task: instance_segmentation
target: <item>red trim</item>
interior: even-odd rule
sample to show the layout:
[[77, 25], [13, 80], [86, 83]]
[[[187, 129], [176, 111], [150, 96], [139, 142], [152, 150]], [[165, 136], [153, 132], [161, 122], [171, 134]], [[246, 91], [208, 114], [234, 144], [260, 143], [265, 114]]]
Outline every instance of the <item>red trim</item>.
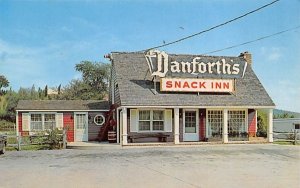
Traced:
[[199, 117], [200, 115], [199, 122], [199, 140], [203, 141], [205, 140], [206, 130], [206, 109], [200, 109], [199, 112]]
[[256, 125], [257, 119], [256, 114], [256, 110], [253, 109], [249, 109], [248, 112], [248, 131], [249, 137], [255, 137], [256, 135]]
[[69, 112], [70, 113], [63, 113], [63, 127], [66, 128], [67, 132], [67, 141], [70, 142], [74, 142], [74, 117], [73, 113]]

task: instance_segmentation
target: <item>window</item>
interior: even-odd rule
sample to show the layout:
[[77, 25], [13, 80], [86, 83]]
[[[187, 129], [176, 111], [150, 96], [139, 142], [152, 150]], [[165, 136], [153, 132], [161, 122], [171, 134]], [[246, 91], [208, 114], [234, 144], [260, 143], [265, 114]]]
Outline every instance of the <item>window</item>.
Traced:
[[105, 117], [103, 115], [99, 114], [94, 117], [94, 122], [96, 125], [100, 125], [100, 126], [104, 124], [105, 122]]
[[140, 110], [139, 113], [139, 131], [164, 131], [164, 111], [162, 110]]
[[295, 124], [295, 129], [300, 129], [300, 124]]
[[221, 110], [208, 110], [208, 137], [220, 137], [222, 135], [223, 117], [223, 111]]
[[163, 131], [164, 129], [164, 111], [159, 111], [155, 110], [157, 111], [153, 111], [153, 130], [156, 131]]
[[228, 111], [228, 135], [231, 136], [240, 136], [242, 132], [243, 134], [248, 132], [248, 130], [246, 122], [246, 112], [243, 110], [231, 110], [233, 111]]
[[148, 131], [152, 130], [150, 128], [150, 121], [151, 123], [150, 116], [150, 111], [148, 110], [143, 110], [139, 111], [139, 130], [142, 131]]
[[31, 114], [31, 130], [36, 131], [41, 131], [43, 130], [42, 121], [42, 114]]
[[185, 114], [185, 133], [196, 133], [196, 111], [186, 111]]
[[76, 114], [76, 120], [75, 118], [76, 124], [76, 129], [85, 129], [86, 127], [86, 114]]
[[40, 131], [52, 129], [56, 127], [56, 119], [55, 114], [31, 114], [30, 123], [31, 132], [32, 131]]
[[56, 126], [55, 114], [45, 114], [44, 117], [44, 129], [48, 130], [50, 129], [54, 129]]

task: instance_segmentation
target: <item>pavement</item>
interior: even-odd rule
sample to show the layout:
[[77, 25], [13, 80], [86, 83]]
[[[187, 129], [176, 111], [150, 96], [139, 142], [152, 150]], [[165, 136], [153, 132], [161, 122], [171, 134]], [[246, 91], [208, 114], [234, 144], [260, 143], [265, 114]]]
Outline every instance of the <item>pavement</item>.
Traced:
[[267, 144], [233, 144], [223, 145], [170, 146], [154, 146], [100, 147], [96, 149], [80, 150], [76, 149], [33, 151], [8, 151], [3, 155], [0, 156], [0, 188], [16, 188], [21, 187], [27, 188], [44, 187], [48, 188], [73, 187], [83, 188], [96, 187], [160, 187], [164, 188], [169, 187], [185, 187], [201, 187], [205, 188], [224, 187], [236, 188], [269, 187], [275, 188], [280, 187], [299, 188], [300, 182], [300, 146]]

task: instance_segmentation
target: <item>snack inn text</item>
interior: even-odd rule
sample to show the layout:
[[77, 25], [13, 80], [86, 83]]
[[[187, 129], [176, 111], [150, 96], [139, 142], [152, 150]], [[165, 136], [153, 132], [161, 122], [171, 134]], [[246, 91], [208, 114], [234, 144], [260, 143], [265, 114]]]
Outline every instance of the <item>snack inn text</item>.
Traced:
[[237, 57], [168, 54], [157, 50], [152, 50], [145, 53], [135, 53], [113, 52], [108, 57], [112, 64], [110, 88], [110, 103], [117, 106], [115, 113], [117, 137], [117, 142], [123, 145], [134, 143], [163, 142], [170, 142], [176, 144], [195, 142], [221, 142], [225, 143], [239, 141], [252, 141], [251, 137], [256, 137], [257, 127], [257, 110], [262, 109], [268, 112], [268, 142], [272, 142], [273, 135], [272, 118], [275, 105], [253, 71], [251, 54], [246, 52]]

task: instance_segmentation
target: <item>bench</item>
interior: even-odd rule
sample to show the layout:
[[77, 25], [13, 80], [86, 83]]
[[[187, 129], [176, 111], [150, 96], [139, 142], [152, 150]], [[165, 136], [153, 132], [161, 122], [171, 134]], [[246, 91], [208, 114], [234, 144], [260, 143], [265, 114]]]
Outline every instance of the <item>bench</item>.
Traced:
[[161, 133], [157, 133], [153, 134], [149, 133], [150, 134], [143, 134], [129, 135], [128, 138], [129, 142], [132, 143], [133, 143], [135, 139], [144, 138], [152, 138], [150, 137], [154, 138], [152, 137], [158, 138], [159, 142], [167, 142], [167, 137], [171, 136], [170, 135]]

